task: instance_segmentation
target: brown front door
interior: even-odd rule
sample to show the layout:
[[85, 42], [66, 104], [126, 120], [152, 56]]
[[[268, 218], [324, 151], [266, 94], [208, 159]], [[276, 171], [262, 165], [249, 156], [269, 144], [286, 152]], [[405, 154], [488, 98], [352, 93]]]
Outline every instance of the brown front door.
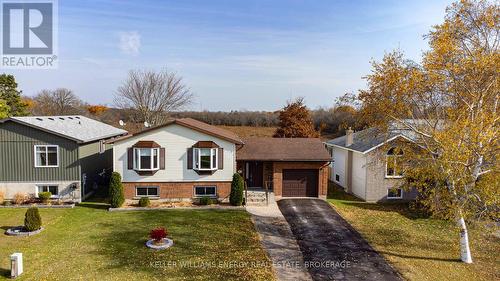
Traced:
[[263, 162], [247, 162], [248, 175], [247, 180], [248, 187], [263, 187]]
[[282, 195], [284, 197], [318, 197], [318, 170], [294, 169], [296, 170], [283, 170]]

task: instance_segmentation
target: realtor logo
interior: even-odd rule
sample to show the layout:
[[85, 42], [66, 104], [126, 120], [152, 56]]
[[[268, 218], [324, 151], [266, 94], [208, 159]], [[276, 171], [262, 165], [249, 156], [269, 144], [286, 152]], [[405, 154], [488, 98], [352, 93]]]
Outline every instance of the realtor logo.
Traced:
[[1, 68], [40, 68], [44, 69], [57, 67], [57, 56], [56, 52], [57, 42], [57, 2], [50, 0], [44, 1], [2, 1], [2, 37]]

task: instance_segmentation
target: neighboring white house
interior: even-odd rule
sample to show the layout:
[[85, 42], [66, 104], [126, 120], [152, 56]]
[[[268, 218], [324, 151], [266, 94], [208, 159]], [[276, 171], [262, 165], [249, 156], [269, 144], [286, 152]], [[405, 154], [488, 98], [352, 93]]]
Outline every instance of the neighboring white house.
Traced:
[[358, 132], [354, 132], [350, 129], [346, 131], [346, 135], [330, 140], [325, 143], [332, 157], [330, 180], [344, 188], [346, 192], [350, 193], [368, 202], [374, 202], [390, 200], [414, 200], [417, 194], [416, 190], [406, 191], [400, 188], [402, 181], [402, 170], [398, 163], [399, 151], [397, 142], [410, 140], [401, 131], [388, 134], [380, 133], [376, 128], [370, 128]]

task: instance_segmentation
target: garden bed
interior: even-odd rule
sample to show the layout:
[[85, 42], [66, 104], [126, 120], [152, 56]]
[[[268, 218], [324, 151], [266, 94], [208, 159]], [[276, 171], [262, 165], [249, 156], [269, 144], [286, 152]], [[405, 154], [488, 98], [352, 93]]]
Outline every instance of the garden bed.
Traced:
[[24, 204], [14, 205], [16, 204], [8, 205], [0, 205], [0, 208], [28, 208], [32, 207], [45, 208], [75, 208], [75, 203], [52, 204], [35, 203], [31, 203], [29, 204]]
[[11, 236], [32, 236], [37, 234], [44, 230], [43, 226], [39, 229], [32, 231], [26, 231], [25, 227], [23, 226], [16, 226], [18, 227], [13, 227], [6, 230], [5, 234]]
[[161, 205], [146, 207], [140, 207], [137, 205], [125, 205], [119, 208], [111, 208], [107, 209], [111, 212], [116, 211], [153, 211], [158, 210], [181, 209], [190, 209], [194, 210], [199, 209], [206, 210], [217, 209], [232, 210], [230, 209], [239, 210], [243, 210], [246, 208], [243, 206], [233, 206], [229, 204], [220, 204], [206, 205], [184, 204], [177, 204], [167, 205], [161, 204]]

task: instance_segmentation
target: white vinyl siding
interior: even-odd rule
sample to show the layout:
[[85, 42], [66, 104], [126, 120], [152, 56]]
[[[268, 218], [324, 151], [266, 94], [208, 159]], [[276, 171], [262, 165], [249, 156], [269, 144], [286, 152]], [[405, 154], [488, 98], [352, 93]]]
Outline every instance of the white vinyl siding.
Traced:
[[[198, 181], [232, 181], [232, 175], [236, 172], [235, 161], [235, 144], [225, 140], [178, 125], [174, 124], [165, 127], [159, 128], [137, 136], [128, 138], [118, 142], [113, 145], [114, 163], [114, 171], [119, 172], [122, 176], [123, 182], [175, 182]], [[159, 170], [153, 175], [144, 176], [138, 175], [136, 171], [127, 169], [127, 149], [131, 147], [140, 140], [147, 140], [155, 142], [165, 149], [165, 170]], [[187, 150], [199, 141], [213, 141], [219, 146], [224, 149], [224, 167], [215, 171], [211, 174], [204, 174], [200, 175], [193, 169], [187, 169]]]
[[339, 177], [339, 181], [336, 181], [336, 183], [345, 188], [347, 187], [346, 174], [346, 169], [345, 171], [347, 159], [347, 150], [345, 150], [338, 148], [333, 148], [333, 153], [334, 163], [333, 168], [334, 180], [336, 175], [340, 176]]
[[353, 153], [352, 166], [352, 193], [360, 198], [365, 199], [366, 195], [366, 189], [365, 191], [366, 185], [366, 156], [362, 154], [358, 153]]

